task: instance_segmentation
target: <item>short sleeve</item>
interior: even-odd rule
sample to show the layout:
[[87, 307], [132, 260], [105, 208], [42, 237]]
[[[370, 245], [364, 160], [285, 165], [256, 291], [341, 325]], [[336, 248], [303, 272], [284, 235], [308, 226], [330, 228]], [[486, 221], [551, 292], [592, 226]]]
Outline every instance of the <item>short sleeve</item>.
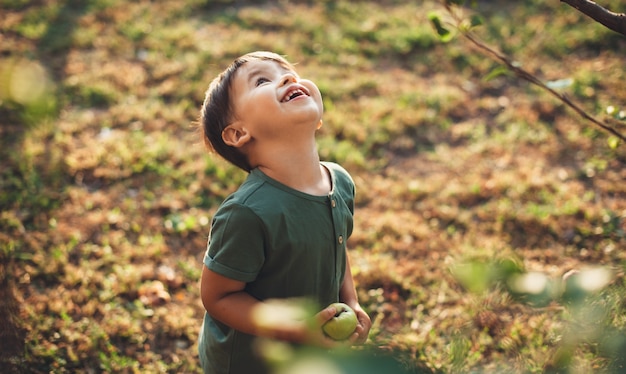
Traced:
[[265, 260], [265, 232], [262, 222], [250, 208], [236, 203], [231, 203], [220, 207], [214, 216], [207, 248], [203, 262], [211, 270], [226, 277], [243, 282], [250, 282], [254, 280], [262, 267]]

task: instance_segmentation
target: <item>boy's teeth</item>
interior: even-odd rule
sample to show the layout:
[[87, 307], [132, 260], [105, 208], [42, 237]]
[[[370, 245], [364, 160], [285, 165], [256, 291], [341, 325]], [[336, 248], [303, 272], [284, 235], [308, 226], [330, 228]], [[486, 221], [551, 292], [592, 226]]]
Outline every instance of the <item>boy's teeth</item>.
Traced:
[[297, 94], [303, 95], [304, 93], [302, 90], [298, 89], [293, 91], [292, 91], [288, 93], [282, 101], [285, 102], [289, 101]]

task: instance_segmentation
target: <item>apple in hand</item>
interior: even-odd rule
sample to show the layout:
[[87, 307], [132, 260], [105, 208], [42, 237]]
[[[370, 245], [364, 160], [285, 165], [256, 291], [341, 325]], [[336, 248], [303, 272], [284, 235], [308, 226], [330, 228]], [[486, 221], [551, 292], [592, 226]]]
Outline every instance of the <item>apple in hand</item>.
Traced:
[[334, 340], [340, 341], [349, 338], [355, 330], [358, 322], [355, 312], [347, 305], [343, 303], [334, 303], [328, 306], [330, 307], [334, 307], [336, 311], [334, 317], [327, 321], [322, 327], [323, 330], [326, 335]]

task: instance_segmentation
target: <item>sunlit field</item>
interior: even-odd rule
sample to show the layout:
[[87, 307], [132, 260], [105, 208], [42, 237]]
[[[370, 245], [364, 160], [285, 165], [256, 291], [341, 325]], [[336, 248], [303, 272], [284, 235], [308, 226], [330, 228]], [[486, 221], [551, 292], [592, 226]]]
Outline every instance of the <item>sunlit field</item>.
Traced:
[[[387, 373], [558, 373], [623, 372], [626, 368], [626, 289], [626, 144], [574, 112], [547, 92], [519, 78], [457, 34], [443, 41], [430, 22], [433, 14], [445, 21], [451, 16], [438, 1], [378, 1], [92, 0], [86, 1], [0, 0], [0, 363], [3, 373], [199, 373], [197, 339], [203, 313], [198, 284], [211, 218], [221, 201], [243, 181], [246, 174], [207, 152], [195, 125], [208, 83], [237, 56], [255, 50], [272, 50], [296, 63], [300, 75], [316, 82], [324, 97], [324, 124], [317, 137], [321, 158], [342, 164], [353, 176], [357, 189], [354, 233], [348, 243], [359, 299], [374, 322], [367, 345], [331, 355], [303, 353], [268, 344], [279, 373], [304, 373], [305, 362], [314, 362], [318, 373]], [[455, 9], [461, 17], [481, 16], [482, 24], [473, 30], [478, 38], [571, 99], [600, 121], [610, 118], [616, 129], [626, 135], [626, 39], [559, 1], [484, 1]], [[598, 1], [615, 12], [626, 12], [623, 0]]]

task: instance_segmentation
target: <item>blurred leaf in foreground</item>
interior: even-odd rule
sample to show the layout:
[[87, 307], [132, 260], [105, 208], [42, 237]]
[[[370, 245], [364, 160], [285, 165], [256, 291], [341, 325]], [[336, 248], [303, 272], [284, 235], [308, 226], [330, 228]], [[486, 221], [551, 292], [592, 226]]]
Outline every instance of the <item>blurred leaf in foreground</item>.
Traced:
[[9, 107], [18, 111], [22, 120], [31, 125], [37, 124], [41, 120], [51, 116], [55, 114], [57, 109], [57, 102], [54, 93], [54, 85], [45, 68], [39, 62], [27, 60], [16, 60], [10, 59], [8, 60], [0, 61], [0, 105]]

